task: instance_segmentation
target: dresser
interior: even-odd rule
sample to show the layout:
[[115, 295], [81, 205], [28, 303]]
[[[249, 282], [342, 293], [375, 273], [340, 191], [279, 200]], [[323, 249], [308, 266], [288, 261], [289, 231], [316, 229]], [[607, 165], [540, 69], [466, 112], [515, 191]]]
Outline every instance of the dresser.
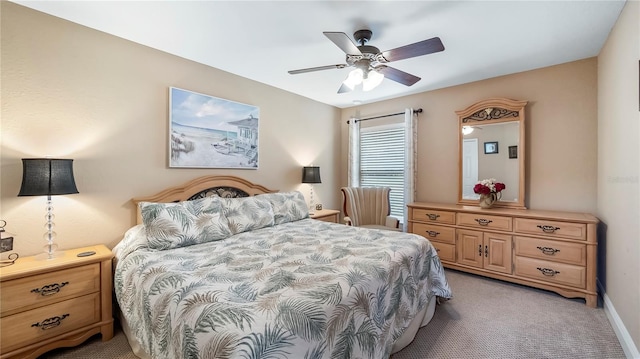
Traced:
[[421, 235], [429, 239], [438, 252], [444, 267], [551, 291], [569, 298], [584, 298], [587, 306], [596, 307], [597, 303], [596, 275], [597, 251], [596, 229], [599, 220], [591, 214], [567, 212], [501, 208], [483, 209], [473, 206], [416, 202], [408, 205], [408, 232]]
[[[104, 342], [113, 338], [112, 295], [112, 253], [104, 244], [65, 251], [63, 256], [47, 260], [38, 260], [33, 257], [19, 258], [13, 265], [0, 268], [0, 331], [1, 351], [0, 358], [34, 358], [51, 349], [78, 345], [94, 335], [100, 333]], [[88, 256], [78, 256], [78, 254], [96, 252]]]

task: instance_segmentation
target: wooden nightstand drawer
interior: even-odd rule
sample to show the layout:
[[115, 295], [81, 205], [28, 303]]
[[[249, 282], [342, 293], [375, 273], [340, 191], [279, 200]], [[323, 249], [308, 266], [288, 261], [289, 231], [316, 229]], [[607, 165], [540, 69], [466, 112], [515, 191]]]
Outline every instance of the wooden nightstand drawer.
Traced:
[[441, 261], [455, 262], [455, 256], [456, 248], [454, 244], [446, 244], [433, 241], [435, 242], [431, 242], [434, 247], [436, 250]]
[[586, 268], [584, 267], [529, 258], [516, 256], [515, 259], [515, 274], [553, 283], [562, 284], [581, 288], [585, 288], [586, 282]]
[[415, 208], [413, 211], [412, 220], [431, 222], [436, 222], [446, 224], [455, 224], [455, 212], [426, 209]]
[[562, 237], [581, 240], [586, 240], [586, 224], [582, 223], [577, 223], [543, 220], [519, 218], [515, 218], [515, 232], [557, 237]]
[[324, 209], [322, 210], [317, 210], [313, 212], [315, 213], [310, 214], [310, 218], [322, 221], [334, 223], [339, 223], [338, 217], [340, 212], [341, 211], [329, 209]]
[[413, 233], [418, 234], [423, 236], [431, 241], [435, 241], [444, 242], [448, 243], [455, 244], [455, 228], [419, 223], [413, 223]]
[[36, 275], [29, 277], [2, 282], [0, 285], [0, 295], [2, 306], [1, 312], [3, 317], [19, 310], [23, 311], [37, 306], [41, 306], [73, 297], [99, 291], [100, 289], [100, 265], [96, 262], [95, 264], [87, 265], [54, 272]]
[[100, 321], [100, 296], [98, 292], [47, 306], [12, 315], [2, 318], [1, 343], [3, 353], [74, 330]]
[[457, 221], [458, 225], [463, 226], [487, 229], [492, 229], [506, 231], [512, 231], [512, 218], [510, 217], [483, 214], [469, 213], [458, 213], [457, 217]]
[[586, 265], [586, 245], [575, 243], [571, 243], [554, 240], [545, 240], [543, 239], [515, 236], [515, 255], [520, 256], [524, 256], [557, 262], [560, 262], [577, 265]]

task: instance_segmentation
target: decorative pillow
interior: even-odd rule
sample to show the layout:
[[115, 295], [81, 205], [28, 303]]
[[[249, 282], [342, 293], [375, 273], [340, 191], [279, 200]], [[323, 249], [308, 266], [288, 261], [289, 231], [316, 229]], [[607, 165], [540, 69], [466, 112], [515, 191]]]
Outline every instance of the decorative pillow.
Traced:
[[302, 193], [298, 191], [292, 191], [294, 192], [271, 193], [260, 195], [258, 196], [268, 200], [273, 207], [274, 217], [274, 224], [280, 224], [300, 220], [309, 217], [309, 210], [304, 197]]
[[150, 248], [161, 250], [183, 247], [195, 244], [214, 241], [230, 237], [232, 234], [227, 220], [223, 213], [221, 199], [216, 197], [209, 197], [200, 199], [175, 203], [157, 203], [143, 202], [139, 204], [143, 221], [145, 227]]
[[265, 199], [255, 197], [233, 198], [221, 198], [224, 214], [228, 221], [229, 227], [232, 233], [235, 234], [270, 226], [274, 226], [274, 214], [271, 204]]

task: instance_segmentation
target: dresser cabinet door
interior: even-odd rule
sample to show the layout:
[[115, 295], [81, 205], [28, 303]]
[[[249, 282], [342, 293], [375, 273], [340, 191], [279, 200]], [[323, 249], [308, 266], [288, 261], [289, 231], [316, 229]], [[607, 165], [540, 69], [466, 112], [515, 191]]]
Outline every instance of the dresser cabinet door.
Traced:
[[488, 270], [510, 274], [512, 273], [512, 236], [508, 235], [489, 233], [484, 233], [484, 268]]
[[483, 267], [484, 258], [483, 239], [483, 232], [478, 231], [464, 230], [457, 229], [457, 244], [456, 244], [458, 252], [457, 261], [458, 263], [479, 268]]

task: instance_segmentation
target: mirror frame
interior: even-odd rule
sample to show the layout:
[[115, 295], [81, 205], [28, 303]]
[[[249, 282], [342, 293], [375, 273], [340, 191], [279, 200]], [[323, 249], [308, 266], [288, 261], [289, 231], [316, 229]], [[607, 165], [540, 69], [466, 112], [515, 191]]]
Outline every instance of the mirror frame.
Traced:
[[519, 122], [519, 141], [518, 146], [519, 184], [518, 201], [510, 202], [497, 201], [493, 207], [500, 207], [520, 209], [526, 209], [525, 202], [525, 195], [526, 191], [525, 182], [525, 114], [524, 109], [528, 101], [513, 100], [505, 98], [491, 98], [473, 104], [465, 109], [454, 112], [458, 115], [459, 126], [458, 128], [459, 156], [458, 160], [459, 174], [459, 186], [458, 204], [465, 205], [479, 206], [478, 200], [467, 199], [463, 199], [462, 178], [462, 150], [463, 140], [462, 127], [471, 125], [472, 123], [493, 124], [507, 122]]

